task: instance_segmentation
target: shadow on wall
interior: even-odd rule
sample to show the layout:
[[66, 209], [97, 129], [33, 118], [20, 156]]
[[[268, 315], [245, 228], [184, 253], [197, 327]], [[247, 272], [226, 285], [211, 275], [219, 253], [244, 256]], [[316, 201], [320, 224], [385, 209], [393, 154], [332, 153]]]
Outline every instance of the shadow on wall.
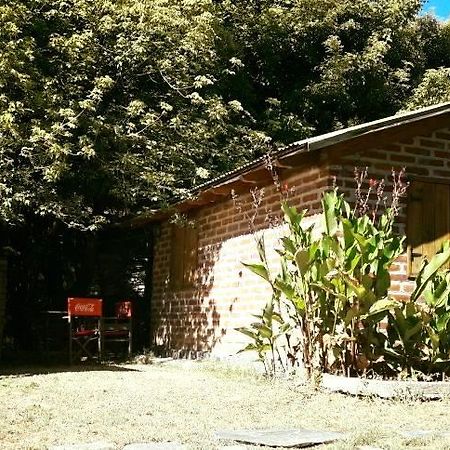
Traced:
[[162, 310], [153, 312], [153, 325], [155, 346], [157, 353], [182, 358], [198, 358], [211, 351], [218, 340], [226, 333], [226, 329], [221, 327], [221, 313], [215, 300], [210, 294], [215, 282], [215, 269], [223, 243], [220, 242], [199, 248], [198, 259], [198, 265], [192, 275], [192, 285], [176, 289], [172, 288], [169, 277], [165, 281], [160, 306]]

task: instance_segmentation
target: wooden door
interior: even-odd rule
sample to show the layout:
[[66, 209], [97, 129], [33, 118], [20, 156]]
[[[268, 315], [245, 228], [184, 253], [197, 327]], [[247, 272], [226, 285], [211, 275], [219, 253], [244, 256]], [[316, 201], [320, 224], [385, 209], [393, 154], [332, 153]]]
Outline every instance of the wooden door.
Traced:
[[407, 218], [408, 258], [408, 271], [410, 276], [415, 276], [419, 271], [424, 259], [428, 260], [441, 249], [443, 242], [450, 239], [450, 184], [413, 181], [410, 186], [409, 191]]

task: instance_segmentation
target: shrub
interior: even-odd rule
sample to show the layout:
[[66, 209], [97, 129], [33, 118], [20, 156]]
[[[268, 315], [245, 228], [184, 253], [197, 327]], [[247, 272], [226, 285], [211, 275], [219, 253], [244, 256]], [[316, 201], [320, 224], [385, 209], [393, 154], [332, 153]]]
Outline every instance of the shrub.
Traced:
[[[440, 271], [450, 258], [450, 249], [448, 245], [429, 262], [424, 264], [416, 280], [416, 287], [408, 302], [402, 303], [388, 295], [391, 282], [389, 270], [392, 264], [403, 251], [404, 237], [399, 237], [394, 231], [395, 216], [398, 212], [398, 198], [382, 213], [378, 211], [380, 197], [371, 212], [367, 208], [368, 197], [360, 196], [353, 210], [336, 189], [324, 194], [322, 200], [323, 233], [314, 239], [313, 228], [304, 226], [305, 211], [299, 212], [283, 198], [281, 206], [288, 232], [280, 240], [281, 269], [276, 275], [271, 273], [267, 261], [263, 235], [256, 235], [260, 262], [244, 265], [269, 283], [272, 290], [272, 296], [258, 320], [249, 327], [239, 329], [254, 340], [243, 350], [256, 350], [268, 373], [273, 374], [278, 364], [285, 370], [301, 359], [309, 378], [317, 371], [353, 375], [366, 374], [370, 371], [386, 376], [409, 375], [417, 369], [427, 374], [448, 371], [450, 340], [448, 330], [450, 322], [450, 271]], [[401, 188], [397, 193], [404, 194]]]

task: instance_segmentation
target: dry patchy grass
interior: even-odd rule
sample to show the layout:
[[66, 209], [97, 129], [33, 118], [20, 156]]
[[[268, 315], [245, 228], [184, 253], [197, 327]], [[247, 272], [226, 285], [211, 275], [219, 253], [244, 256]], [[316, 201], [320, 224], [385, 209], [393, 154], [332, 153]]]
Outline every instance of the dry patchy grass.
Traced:
[[157, 441], [176, 441], [186, 443], [191, 449], [215, 449], [219, 445], [213, 436], [214, 430], [245, 428], [298, 428], [321, 429], [346, 432], [350, 435], [345, 442], [321, 447], [325, 449], [349, 449], [364, 445], [373, 445], [388, 449], [419, 449], [423, 448], [450, 449], [450, 441], [436, 438], [408, 440], [400, 436], [398, 432], [420, 429], [440, 431], [450, 430], [449, 399], [437, 402], [401, 401], [387, 401], [379, 399], [363, 399], [319, 392], [284, 381], [269, 381], [245, 372], [227, 369], [216, 364], [187, 362], [180, 361], [161, 365], [130, 365], [86, 368], [76, 371], [69, 368], [57, 370], [0, 375], [0, 449], [43, 449], [56, 444], [101, 441], [116, 443], [118, 449], [127, 443]]

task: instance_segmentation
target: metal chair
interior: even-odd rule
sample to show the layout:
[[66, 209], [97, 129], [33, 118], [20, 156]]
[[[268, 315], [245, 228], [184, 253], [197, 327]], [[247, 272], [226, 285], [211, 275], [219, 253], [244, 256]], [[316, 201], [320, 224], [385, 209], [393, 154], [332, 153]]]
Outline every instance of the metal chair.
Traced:
[[80, 360], [91, 359], [95, 359], [95, 353], [97, 353], [97, 359], [101, 361], [101, 335], [102, 299], [94, 298], [83, 298], [73, 297], [68, 299], [69, 344], [69, 353], [70, 363], [72, 364], [75, 358]]
[[132, 302], [128, 300], [115, 303], [115, 317], [103, 317], [102, 320], [101, 336], [102, 346], [102, 355], [105, 350], [105, 344], [111, 348], [108, 344], [114, 342], [123, 342], [127, 344], [127, 354], [130, 358], [132, 351]]

